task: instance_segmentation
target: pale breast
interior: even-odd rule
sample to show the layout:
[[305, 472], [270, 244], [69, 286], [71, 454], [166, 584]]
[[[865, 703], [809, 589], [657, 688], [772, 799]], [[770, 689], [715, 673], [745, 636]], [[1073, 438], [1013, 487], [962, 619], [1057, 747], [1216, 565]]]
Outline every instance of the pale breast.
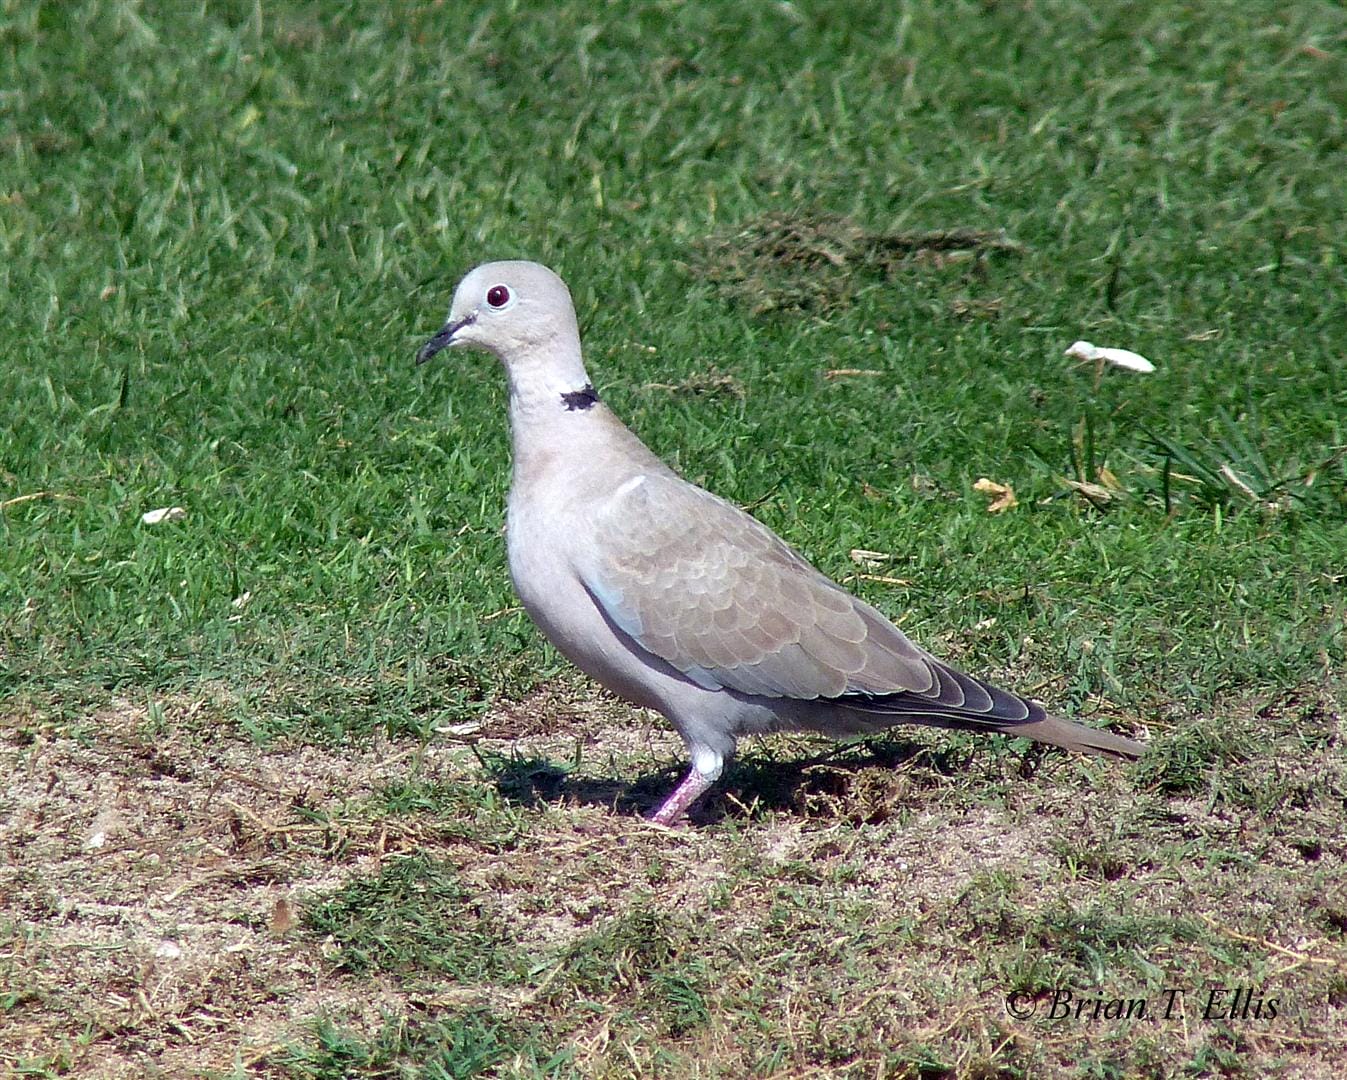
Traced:
[[573, 569], [571, 554], [574, 543], [585, 543], [583, 522], [548, 513], [546, 505], [536, 500], [512, 498], [507, 509], [507, 551], [511, 579], [523, 607], [540, 630], [569, 661], [610, 690], [641, 706], [660, 709], [664, 699], [662, 686], [671, 676], [653, 669], [607, 621]]

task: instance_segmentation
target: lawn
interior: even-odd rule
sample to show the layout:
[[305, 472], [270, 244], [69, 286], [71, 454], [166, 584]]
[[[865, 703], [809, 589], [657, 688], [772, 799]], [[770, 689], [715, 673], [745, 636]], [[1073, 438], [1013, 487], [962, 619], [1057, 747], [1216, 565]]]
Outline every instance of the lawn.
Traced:
[[[0, 1068], [18, 1075], [126, 1077], [827, 1076], [978, 1080], [1042, 1077], [1340, 1077], [1347, 1051], [1347, 13], [1336, 2], [824, 2], [176, 3], [0, 1], [0, 771]], [[628, 708], [570, 670], [515, 605], [500, 536], [509, 472], [503, 377], [489, 356], [456, 352], [416, 369], [414, 350], [439, 327], [460, 274], [492, 258], [536, 258], [571, 283], [597, 389], [649, 445], [693, 480], [746, 507], [938, 655], [1150, 746], [1136, 766], [1073, 757], [1010, 740], [907, 729], [855, 745], [783, 736], [751, 743], [691, 827], [670, 832], [642, 820], [684, 767], [682, 746], [660, 718]], [[1153, 375], [1080, 364], [1062, 355], [1079, 338], [1144, 354]]]

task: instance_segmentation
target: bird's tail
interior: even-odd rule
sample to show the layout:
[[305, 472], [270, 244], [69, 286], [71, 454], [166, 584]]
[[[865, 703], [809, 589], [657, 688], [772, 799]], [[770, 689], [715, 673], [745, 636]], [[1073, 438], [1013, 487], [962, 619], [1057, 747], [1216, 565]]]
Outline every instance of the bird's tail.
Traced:
[[907, 694], [868, 704], [863, 708], [830, 709], [820, 711], [820, 702], [803, 703], [812, 706], [813, 712], [796, 719], [799, 727], [822, 731], [835, 736], [865, 734], [905, 723], [1026, 738], [1072, 751], [1131, 760], [1141, 757], [1145, 750], [1144, 743], [1048, 714], [1036, 703], [1026, 701], [1022, 703], [1029, 716], [1014, 721], [1005, 717], [913, 706]]
[[1009, 724], [993, 729], [1009, 736], [1024, 737], [1073, 751], [1133, 760], [1140, 757], [1144, 751], [1144, 745], [1131, 739], [1047, 714], [1042, 719], [1016, 724]]
[[[916, 723], [951, 729], [998, 733], [1013, 737], [1021, 737], [1073, 751], [1133, 760], [1143, 756], [1145, 745], [1127, 738], [1049, 714], [1038, 703], [966, 676], [935, 661], [929, 661], [940, 677], [939, 685], [947, 701], [907, 692], [882, 695], [851, 694], [825, 703], [840, 710], [806, 719], [804, 724], [834, 733], [845, 731], [871, 731], [901, 723]], [[986, 700], [979, 707], [969, 706], [970, 685]], [[825, 702], [809, 703], [817, 708]]]

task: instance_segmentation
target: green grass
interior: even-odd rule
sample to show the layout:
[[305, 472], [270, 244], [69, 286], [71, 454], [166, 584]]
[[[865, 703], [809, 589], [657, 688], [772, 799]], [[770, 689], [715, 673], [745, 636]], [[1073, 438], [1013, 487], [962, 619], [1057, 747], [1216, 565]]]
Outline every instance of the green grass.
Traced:
[[[1184, 978], [1242, 978], [1216, 931], [1179, 910], [1168, 882], [1194, 864], [1222, 897], [1271, 872], [1309, 937], [1342, 944], [1342, 916], [1295, 875], [1331, 892], [1342, 880], [1342, 724], [1347, 627], [1347, 14], [1335, 3], [796, 3], [168, 4], [0, 2], [0, 326], [0, 720], [16, 761], [57, 739], [102, 745], [105, 710], [149, 701], [151, 726], [197, 739], [345, 748], [385, 736], [439, 746], [436, 726], [493, 717], [502, 702], [580, 700], [590, 694], [514, 608], [499, 538], [508, 473], [503, 378], [484, 355], [414, 368], [414, 348], [438, 327], [459, 274], [490, 257], [547, 261], [572, 285], [595, 384], [620, 415], [683, 473], [756, 512], [835, 577], [857, 574], [852, 547], [894, 556], [853, 587], [935, 651], [1005, 679], [1066, 711], [1148, 730], [1155, 748], [1105, 810], [1118, 829], [1056, 820], [1051, 873], [1007, 885], [1021, 914], [996, 922], [996, 893], [938, 910], [938, 956], [958, 970], [899, 1038], [879, 1004], [811, 1003], [838, 970], [877, 993], [894, 969], [854, 959], [852, 948], [922, 952], [923, 934], [857, 897], [844, 839], [806, 883], [756, 888], [753, 831], [780, 818], [835, 825], [853, 839], [942, 807], [990, 806], [1014, 819], [1016, 785], [1082, 799], [1099, 775], [958, 735], [939, 739], [947, 760], [903, 750], [893, 771], [840, 762], [815, 773], [749, 753], [719, 826], [723, 898], [752, 927], [739, 952], [695, 923], [715, 914], [715, 888], [677, 912], [658, 901], [660, 868], [632, 870], [657, 899], [612, 898], [579, 944], [518, 943], [508, 914], [495, 926], [463, 861], [526, 858], [564, 829], [557, 799], [602, 803], [669, 760], [582, 759], [466, 756], [462, 776], [389, 785], [359, 811], [367, 820], [412, 820], [434, 842], [427, 856], [315, 892], [304, 933], [332, 940], [341, 977], [370, 970], [411, 986], [457, 980], [535, 996], [516, 1016], [489, 995], [463, 1015], [402, 1017], [363, 1035], [327, 1019], [275, 1069], [294, 1076], [661, 1071], [775, 1075], [806, 1067], [921, 1077], [1044, 1075], [1070, 1059], [1049, 1033], [1009, 1041], [1005, 1017], [957, 1020], [988, 987], [1066, 978], [1156, 986], [1176, 955]], [[1099, 1038], [1071, 1075], [1275, 1075], [1278, 1044], [1221, 1037], [1175, 1049], [1152, 1030]], [[1158, 365], [1151, 377], [1078, 368], [1060, 354], [1076, 338], [1136, 349]], [[814, 972], [788, 1010], [754, 957], [761, 952]], [[1010, 241], [950, 254], [892, 246], [958, 228]], [[1085, 882], [1113, 899], [1078, 926], [1050, 903]], [[1013, 485], [1019, 506], [995, 515], [972, 485], [982, 476]], [[959, 930], [989, 934], [977, 979], [955, 944]], [[1243, 837], [1191, 823], [1205, 814], [1253, 822]], [[140, 514], [173, 504], [187, 519], [150, 528]], [[1340, 1037], [1342, 1003], [1311, 1014]], [[667, 942], [646, 954], [623, 934]], [[1244, 930], [1275, 935], [1265, 912]], [[555, 1056], [578, 1031], [587, 1050]]]
[[391, 864], [377, 879], [356, 881], [309, 912], [308, 920], [312, 930], [329, 938], [340, 951], [340, 966], [357, 974], [374, 969], [380, 970], [421, 969], [459, 982], [491, 980], [509, 985], [520, 977], [519, 965], [508, 946], [491, 930], [495, 921], [468, 890], [458, 883], [452, 868], [421, 858], [407, 858]]
[[[344, 1080], [349, 1077], [382, 1076], [395, 1075], [400, 1063], [411, 1057], [419, 1062], [418, 1073], [430, 1080], [455, 1080], [475, 1076], [513, 1057], [515, 1050], [505, 1024], [489, 1013], [469, 1012], [446, 1021], [416, 1024], [388, 1023], [371, 1039], [357, 1039], [328, 1023], [320, 1023], [316, 1028], [313, 1048], [287, 1055], [283, 1062], [293, 1076], [321, 1080]], [[529, 1062], [547, 1076], [560, 1061], [536, 1060]]]

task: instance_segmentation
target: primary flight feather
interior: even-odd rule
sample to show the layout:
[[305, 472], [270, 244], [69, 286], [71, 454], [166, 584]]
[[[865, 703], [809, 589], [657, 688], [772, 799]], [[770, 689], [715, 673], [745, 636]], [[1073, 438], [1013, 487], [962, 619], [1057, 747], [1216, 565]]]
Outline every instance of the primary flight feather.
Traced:
[[748, 513], [677, 476], [599, 401], [583, 365], [578, 325], [568, 288], [556, 274], [535, 262], [484, 263], [458, 285], [446, 325], [417, 354], [422, 363], [446, 348], [475, 346], [497, 355], [507, 374], [513, 463], [506, 532], [511, 577], [524, 608], [559, 650], [585, 672], [622, 697], [663, 713], [681, 733], [692, 756], [692, 770], [654, 815], [655, 822], [671, 825], [718, 778], [740, 735], [800, 729], [847, 736], [908, 722], [1021, 736], [1078, 751], [1135, 759], [1144, 748], [1131, 740], [1049, 715], [1037, 704], [955, 670], [919, 648], [874, 607], [844, 591]]

